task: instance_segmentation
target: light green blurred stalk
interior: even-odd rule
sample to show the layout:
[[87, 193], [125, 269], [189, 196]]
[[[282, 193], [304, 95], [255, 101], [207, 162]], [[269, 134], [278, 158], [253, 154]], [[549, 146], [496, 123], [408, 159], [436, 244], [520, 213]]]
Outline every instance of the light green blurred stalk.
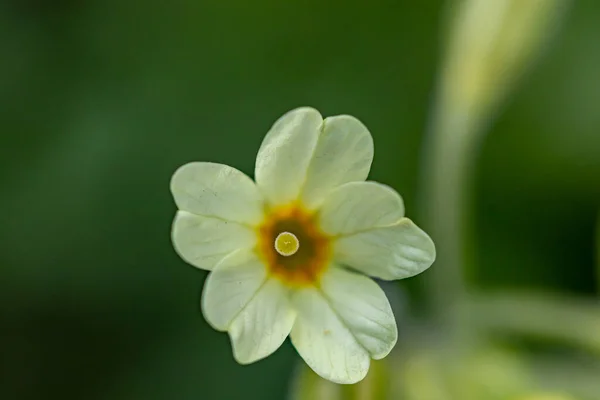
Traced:
[[599, 211], [596, 224], [596, 230], [595, 235], [596, 239], [595, 246], [596, 272], [596, 294], [600, 297], [600, 211]]
[[423, 162], [422, 191], [426, 226], [436, 243], [438, 259], [428, 274], [431, 278], [431, 299], [439, 315], [455, 303], [466, 292], [464, 275], [466, 260], [465, 253], [470, 224], [468, 211], [471, 207], [471, 183], [478, 147], [491, 120], [517, 80], [541, 51], [551, 35], [568, 0], [463, 0], [451, 2], [451, 16], [444, 48], [444, 59], [439, 75], [438, 88], [433, 108]]

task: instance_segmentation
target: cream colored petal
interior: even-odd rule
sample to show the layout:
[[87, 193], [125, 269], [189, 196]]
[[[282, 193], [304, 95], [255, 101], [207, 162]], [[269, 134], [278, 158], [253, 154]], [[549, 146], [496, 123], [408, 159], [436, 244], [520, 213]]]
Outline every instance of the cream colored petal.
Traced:
[[202, 311], [209, 324], [215, 329], [221, 331], [228, 330], [232, 322], [248, 305], [267, 281], [267, 275], [265, 267], [252, 250], [238, 250], [224, 258], [209, 275], [205, 283], [202, 295]]
[[290, 304], [288, 297], [288, 290], [278, 280], [270, 278], [261, 288], [247, 305], [232, 322], [228, 330], [231, 340], [235, 359], [241, 364], [248, 364], [267, 357], [279, 348], [291, 331], [296, 315]]
[[372, 136], [366, 127], [356, 118], [346, 115], [340, 115], [326, 118], [323, 123], [318, 141], [307, 172], [301, 198], [306, 207], [310, 209], [316, 209], [331, 190], [344, 183], [356, 181], [363, 181], [367, 178], [373, 158], [374, 150]]
[[323, 231], [330, 235], [345, 235], [379, 227], [388, 226], [398, 222], [404, 215], [404, 206], [403, 201], [399, 194], [389, 187], [375, 182], [351, 182], [338, 187], [328, 195], [319, 211], [320, 226]]
[[265, 137], [259, 150], [256, 161], [255, 176], [258, 185], [265, 196], [271, 204], [283, 204], [297, 199], [306, 176], [306, 172], [314, 151], [323, 121], [321, 116], [317, 110], [306, 107], [302, 107], [291, 111], [282, 116], [273, 126]]
[[330, 306], [342, 321], [362, 347], [366, 349], [373, 359], [380, 359], [388, 355], [396, 343], [397, 337], [397, 329], [395, 319], [389, 302], [383, 290], [372, 279], [360, 274], [337, 267], [332, 267], [323, 276], [321, 280], [321, 289]]
[[261, 222], [263, 215], [263, 198], [253, 181], [247, 176], [238, 170], [226, 165], [203, 162], [192, 162], [181, 167], [175, 172], [171, 180], [171, 190], [176, 204], [180, 210], [199, 215], [219, 218], [229, 221], [255, 225]]
[[436, 253], [434, 243], [428, 235], [407, 218], [402, 218], [398, 223], [388, 227], [378, 228], [338, 238], [334, 243], [334, 257], [336, 261], [349, 266], [368, 275], [386, 280], [392, 280], [410, 277], [422, 272], [431, 266], [435, 259]]
[[313, 288], [299, 290], [292, 298], [292, 303], [298, 314], [290, 336], [294, 346], [310, 368], [322, 377], [336, 383], [355, 383], [363, 379], [368, 371], [370, 363], [370, 357], [366, 349], [362, 347], [319, 291]]
[[300, 354], [311, 368], [322, 377], [337, 383], [354, 383], [362, 379], [368, 371], [370, 359], [380, 359], [389, 354], [397, 339], [397, 330], [394, 316], [389, 303], [382, 289], [368, 277], [333, 266], [322, 276], [319, 289], [302, 289], [292, 297], [292, 301], [298, 312], [298, 317], [291, 334], [292, 342]]
[[175, 218], [172, 229], [172, 242], [177, 253], [187, 262], [196, 267], [207, 270], [211, 270], [226, 256], [235, 250], [254, 247], [257, 239], [256, 232], [244, 225], [215, 218], [196, 215], [185, 211], [178, 211]]

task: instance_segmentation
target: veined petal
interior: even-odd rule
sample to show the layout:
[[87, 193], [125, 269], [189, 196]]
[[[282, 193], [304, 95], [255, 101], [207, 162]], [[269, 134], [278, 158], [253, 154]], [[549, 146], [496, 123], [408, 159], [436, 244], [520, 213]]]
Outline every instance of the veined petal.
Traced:
[[366, 127], [356, 118], [346, 115], [327, 117], [323, 122], [316, 147], [306, 174], [306, 179], [302, 191], [301, 199], [307, 208], [312, 209], [317, 208], [331, 190], [344, 183], [356, 181], [364, 181], [368, 176], [373, 158], [374, 150], [372, 136]]
[[340, 186], [332, 191], [326, 198], [319, 211], [320, 226], [323, 231], [330, 235], [345, 235], [379, 227], [388, 226], [398, 222], [404, 215], [404, 206], [403, 201], [399, 194], [389, 187], [375, 182], [351, 182]]
[[278, 120], [267, 134], [258, 153], [255, 173], [257, 184], [271, 204], [278, 205], [301, 199], [304, 205], [310, 209], [317, 209], [329, 191], [342, 184], [354, 181], [364, 181], [368, 175], [373, 157], [373, 140], [367, 128], [356, 118], [346, 115], [333, 116], [325, 119], [315, 109], [304, 107], [290, 111]]
[[435, 246], [431, 238], [408, 218], [402, 218], [399, 222], [391, 226], [374, 229], [338, 238], [334, 244], [334, 259], [338, 262], [349, 266], [368, 275], [386, 280], [392, 280], [401, 279], [413, 276], [422, 272], [431, 266], [436, 256]]
[[320, 288], [309, 288], [298, 291], [292, 298], [293, 304], [297, 310], [298, 316], [291, 333], [291, 340], [299, 353], [310, 367], [322, 377], [337, 383], [354, 383], [362, 380], [368, 371], [371, 358], [378, 359], [385, 357], [395, 345], [397, 338], [397, 330], [394, 317], [387, 298], [379, 286], [367, 277], [333, 266], [322, 276]]
[[254, 247], [257, 240], [256, 233], [244, 225], [215, 218], [197, 215], [184, 211], [178, 211], [174, 220], [172, 230], [172, 242], [177, 253], [187, 262], [196, 267], [207, 270], [211, 270], [226, 256], [235, 250]]
[[174, 174], [171, 180], [171, 189], [175, 202], [180, 210], [187, 211], [194, 214], [219, 218], [230, 221], [255, 225], [261, 222], [263, 215], [263, 199], [257, 187], [250, 178], [238, 170], [226, 165], [204, 162], [193, 162], [182, 166]]
[[282, 285], [279, 280], [271, 278], [263, 285], [252, 299], [233, 321], [228, 330], [231, 339], [235, 360], [241, 364], [248, 364], [267, 357], [279, 348], [291, 331], [296, 315], [295, 311], [291, 308], [288, 297], [288, 289]]
[[304, 107], [290, 111], [277, 120], [265, 137], [257, 154], [255, 173], [256, 182], [265, 196], [271, 204], [283, 204], [296, 199], [305, 180], [307, 170], [316, 145], [323, 119], [317, 110], [308, 107]]
[[248, 305], [267, 281], [267, 273], [265, 267], [252, 250], [238, 250], [225, 257], [209, 275], [205, 283], [202, 298], [202, 311], [209, 324], [215, 329], [221, 331], [227, 331], [232, 322]]
[[292, 300], [298, 314], [297, 318], [290, 335], [292, 343], [309, 367], [323, 378], [336, 383], [356, 383], [363, 379], [367, 374], [370, 364], [370, 358], [368, 353], [356, 340], [328, 304], [322, 295], [315, 289], [304, 289], [296, 293]]
[[331, 307], [352, 333], [355, 338], [368, 352], [373, 359], [380, 359], [388, 355], [396, 343], [397, 337], [397, 329], [395, 319], [389, 302], [383, 290], [371, 279], [363, 275], [337, 267], [331, 267], [321, 279], [321, 289]]

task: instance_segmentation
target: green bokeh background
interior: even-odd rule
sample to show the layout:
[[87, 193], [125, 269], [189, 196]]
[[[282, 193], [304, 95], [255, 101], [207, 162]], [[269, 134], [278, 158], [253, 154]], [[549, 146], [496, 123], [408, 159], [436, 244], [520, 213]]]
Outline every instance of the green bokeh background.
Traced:
[[[205, 273], [185, 264], [175, 253], [168, 238], [175, 207], [169, 194], [168, 181], [176, 168], [189, 161], [202, 160], [226, 163], [252, 175], [254, 159], [262, 138], [276, 118], [296, 106], [311, 105], [326, 115], [351, 114], [365, 122], [375, 138], [375, 158], [370, 178], [391, 185], [404, 196], [408, 215], [419, 222], [418, 184], [420, 157], [439, 65], [444, 12], [443, 2], [373, 2], [311, 1], [301, 2], [176, 0], [172, 2], [128, 0], [5, 0], [0, 5], [0, 399], [283, 399], [298, 356], [288, 342], [270, 358], [247, 367], [234, 363], [227, 335], [214, 332], [203, 319], [198, 306]], [[475, 206], [477, 267], [467, 272], [472, 284], [489, 291], [506, 288], [549, 289], [578, 294], [598, 293], [594, 241], [600, 202], [600, 4], [590, 0], [574, 1], [556, 38], [498, 115], [481, 148], [476, 167]], [[398, 285], [420, 293], [429, 272]]]

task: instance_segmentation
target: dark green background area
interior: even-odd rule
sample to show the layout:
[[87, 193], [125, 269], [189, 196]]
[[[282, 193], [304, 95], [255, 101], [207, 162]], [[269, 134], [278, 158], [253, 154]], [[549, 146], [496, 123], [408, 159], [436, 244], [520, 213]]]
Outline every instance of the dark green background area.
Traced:
[[[419, 161], [439, 64], [444, 11], [443, 2], [396, 2], [379, 0], [357, 4], [339, 1], [222, 1], [178, 0], [171, 2], [128, 0], [5, 0], [0, 6], [0, 399], [282, 399], [298, 357], [288, 342], [270, 358], [247, 367], [234, 363], [227, 335], [214, 332], [203, 319], [198, 306], [205, 273], [185, 264], [175, 253], [168, 237], [175, 208], [169, 193], [169, 180], [176, 167], [195, 159], [228, 164], [252, 175], [255, 153], [270, 125], [283, 113], [299, 105], [312, 105], [326, 116], [344, 113], [356, 116], [368, 126], [375, 139], [375, 157], [370, 179], [388, 183], [404, 196], [408, 216], [418, 219]], [[474, 284], [492, 290], [507, 288], [544, 288], [586, 295], [597, 291], [594, 263], [594, 229], [600, 205], [600, 5], [589, 0], [574, 2], [561, 29], [534, 70], [521, 83], [492, 126], [478, 156], [475, 205], [477, 268], [468, 272]], [[426, 273], [399, 286], [422, 287]]]

